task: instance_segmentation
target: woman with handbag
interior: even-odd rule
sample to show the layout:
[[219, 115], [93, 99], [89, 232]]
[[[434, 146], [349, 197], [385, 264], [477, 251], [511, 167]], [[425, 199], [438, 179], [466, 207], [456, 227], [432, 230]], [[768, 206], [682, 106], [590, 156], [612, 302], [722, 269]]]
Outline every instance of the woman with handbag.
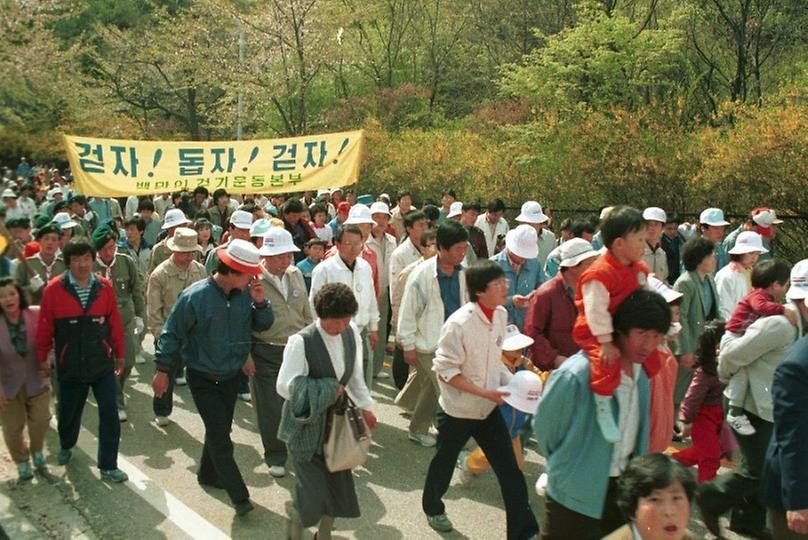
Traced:
[[360, 513], [351, 469], [365, 460], [370, 443], [369, 431], [375, 428], [376, 418], [369, 409], [373, 402], [363, 376], [361, 337], [351, 319], [359, 307], [350, 287], [340, 283], [331, 283], [321, 288], [313, 299], [317, 321], [288, 339], [278, 377], [277, 391], [285, 400], [278, 437], [286, 442], [296, 475], [296, 491], [289, 524], [288, 537], [296, 540], [302, 538], [302, 528], [319, 524], [315, 539], [330, 540], [335, 517], [359, 517]]

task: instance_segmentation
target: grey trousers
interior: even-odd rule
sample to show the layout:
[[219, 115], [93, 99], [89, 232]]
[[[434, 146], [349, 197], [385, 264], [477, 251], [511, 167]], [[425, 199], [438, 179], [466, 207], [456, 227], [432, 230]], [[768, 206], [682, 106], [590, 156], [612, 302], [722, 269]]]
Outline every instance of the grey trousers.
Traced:
[[280, 422], [284, 398], [277, 393], [276, 386], [279, 371], [282, 363], [284, 347], [269, 345], [262, 347], [262, 357], [252, 356], [255, 366], [255, 373], [251, 381], [252, 400], [256, 411], [259, 429], [264, 449], [264, 460], [268, 466], [284, 466], [287, 459], [287, 451], [286, 444], [278, 438], [277, 434]]
[[388, 329], [387, 320], [389, 316], [390, 307], [389, 288], [385, 288], [382, 292], [379, 304], [380, 322], [379, 320], [378, 341], [373, 353], [373, 377], [377, 376], [383, 368], [388, 338]]

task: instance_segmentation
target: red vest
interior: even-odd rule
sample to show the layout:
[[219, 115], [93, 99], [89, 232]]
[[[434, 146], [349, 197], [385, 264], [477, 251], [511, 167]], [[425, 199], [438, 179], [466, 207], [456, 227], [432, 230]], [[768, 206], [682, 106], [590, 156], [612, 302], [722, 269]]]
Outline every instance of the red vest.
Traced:
[[649, 273], [647, 265], [642, 261], [635, 262], [628, 266], [622, 264], [613, 257], [609, 250], [604, 255], [598, 258], [580, 277], [576, 287], [575, 302], [578, 313], [574, 328], [574, 336], [579, 337], [591, 337], [592, 335], [585, 318], [582, 293], [583, 285], [592, 280], [596, 280], [602, 283], [610, 294], [610, 300], [608, 308], [609, 313], [613, 314], [619, 305], [632, 293], [645, 284]]

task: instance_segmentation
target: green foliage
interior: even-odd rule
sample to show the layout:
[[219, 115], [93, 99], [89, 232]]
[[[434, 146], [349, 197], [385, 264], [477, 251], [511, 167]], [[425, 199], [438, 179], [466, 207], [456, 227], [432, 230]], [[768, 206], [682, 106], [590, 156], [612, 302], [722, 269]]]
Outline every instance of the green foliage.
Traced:
[[636, 27], [628, 18], [618, 15], [610, 17], [598, 10], [587, 7], [579, 13], [577, 25], [545, 38], [546, 46], [534, 49], [521, 64], [507, 64], [502, 69], [503, 75], [499, 85], [502, 93], [511, 96], [529, 96], [546, 105], [565, 109], [578, 107], [602, 109], [617, 106], [633, 109], [673, 95], [678, 86], [675, 76], [678, 70], [684, 40], [680, 31], [661, 29], [647, 30], [638, 34]]

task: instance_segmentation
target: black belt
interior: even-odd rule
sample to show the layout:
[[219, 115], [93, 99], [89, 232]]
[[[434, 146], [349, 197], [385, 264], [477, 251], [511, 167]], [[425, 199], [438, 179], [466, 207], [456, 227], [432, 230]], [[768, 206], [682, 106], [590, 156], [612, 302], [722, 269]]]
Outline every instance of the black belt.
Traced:
[[239, 370], [229, 375], [222, 375], [204, 372], [189, 368], [186, 369], [194, 376], [197, 376], [218, 384], [222, 382], [228, 381], [239, 375]]

